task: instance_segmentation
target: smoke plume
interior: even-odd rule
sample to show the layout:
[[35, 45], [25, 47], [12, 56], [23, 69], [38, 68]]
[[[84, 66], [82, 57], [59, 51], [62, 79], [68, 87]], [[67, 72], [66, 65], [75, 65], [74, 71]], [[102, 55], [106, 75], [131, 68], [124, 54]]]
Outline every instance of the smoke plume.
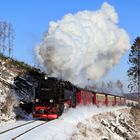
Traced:
[[119, 63], [121, 56], [128, 50], [129, 46], [129, 37], [125, 30], [118, 27], [118, 16], [113, 7], [107, 3], [103, 3], [100, 9], [96, 11], [81, 11], [75, 14], [69, 14], [65, 15], [62, 19], [56, 22], [50, 22], [48, 32], [44, 36], [42, 41], [36, 48], [36, 54], [39, 62], [46, 70], [50, 75], [56, 77], [61, 78], [65, 80], [68, 80], [77, 85], [84, 86], [91, 82], [100, 80], [115, 64]]

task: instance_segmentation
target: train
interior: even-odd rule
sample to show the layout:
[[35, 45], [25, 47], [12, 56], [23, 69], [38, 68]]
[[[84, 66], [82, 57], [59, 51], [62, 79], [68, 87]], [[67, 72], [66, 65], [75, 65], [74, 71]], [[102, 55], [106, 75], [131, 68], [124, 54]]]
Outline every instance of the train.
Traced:
[[90, 105], [94, 105], [98, 106], [103, 105], [109, 106], [110, 105], [114, 106], [117, 105], [124, 105], [126, 101], [124, 96], [112, 95], [112, 94], [95, 91], [80, 88], [68, 81], [64, 81], [53, 77], [48, 77], [46, 74], [38, 83], [38, 85], [35, 91], [35, 96], [32, 111], [32, 116], [35, 118], [42, 119], [46, 119], [50, 120], [58, 118], [64, 111], [67, 108], [75, 108], [80, 105], [82, 106]]

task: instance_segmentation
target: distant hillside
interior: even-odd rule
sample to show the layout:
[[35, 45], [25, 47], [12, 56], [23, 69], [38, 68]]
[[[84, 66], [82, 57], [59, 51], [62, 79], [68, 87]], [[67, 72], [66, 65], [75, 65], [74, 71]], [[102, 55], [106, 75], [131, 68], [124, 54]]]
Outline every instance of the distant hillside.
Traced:
[[126, 93], [128, 94], [124, 94], [124, 95], [126, 99], [138, 101], [138, 93]]
[[[6, 57], [1, 54], [0, 55], [0, 122], [3, 120], [8, 120], [12, 118], [19, 117], [23, 116], [24, 112], [26, 114], [25, 112], [30, 113], [31, 109], [31, 103], [34, 96], [34, 92], [39, 80], [45, 74], [38, 69], [32, 67], [28, 65], [23, 62], [20, 62], [16, 60]], [[22, 111], [25, 109], [25, 105], [28, 110]], [[4, 118], [2, 117], [5, 116]]]

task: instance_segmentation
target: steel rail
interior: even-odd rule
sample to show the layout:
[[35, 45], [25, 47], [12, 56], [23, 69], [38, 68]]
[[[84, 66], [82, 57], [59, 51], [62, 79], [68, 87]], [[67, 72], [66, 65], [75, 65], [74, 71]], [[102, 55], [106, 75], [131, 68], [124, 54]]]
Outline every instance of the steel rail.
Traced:
[[22, 124], [11, 128], [3, 131], [1, 132], [0, 133], [1, 134], [2, 134], [15, 129], [26, 125], [32, 123], [36, 121], [37, 120], [32, 120], [34, 121], [31, 121], [27, 123]]
[[14, 140], [25, 134], [34, 129], [47, 123], [48, 122], [44, 122], [31, 128], [27, 130], [13, 138], [10, 140]]

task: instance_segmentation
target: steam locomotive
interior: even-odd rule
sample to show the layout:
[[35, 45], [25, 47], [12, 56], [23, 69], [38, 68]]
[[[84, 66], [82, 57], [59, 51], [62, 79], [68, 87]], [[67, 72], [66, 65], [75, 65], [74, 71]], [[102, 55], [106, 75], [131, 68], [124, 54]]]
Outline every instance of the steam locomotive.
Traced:
[[122, 96], [110, 95], [112, 94], [98, 92], [87, 90], [80, 88], [74, 85], [68, 81], [59, 80], [53, 77], [50, 77], [46, 76], [40, 80], [38, 84], [38, 86], [35, 92], [35, 101], [34, 99], [32, 114], [34, 118], [47, 119], [55, 119], [59, 117], [63, 112], [65, 108], [69, 108], [72, 107], [74, 108], [79, 105], [89, 105], [91, 104], [99, 106], [100, 105], [107, 105], [105, 106], [112, 105], [121, 105], [125, 104], [125, 98]]

